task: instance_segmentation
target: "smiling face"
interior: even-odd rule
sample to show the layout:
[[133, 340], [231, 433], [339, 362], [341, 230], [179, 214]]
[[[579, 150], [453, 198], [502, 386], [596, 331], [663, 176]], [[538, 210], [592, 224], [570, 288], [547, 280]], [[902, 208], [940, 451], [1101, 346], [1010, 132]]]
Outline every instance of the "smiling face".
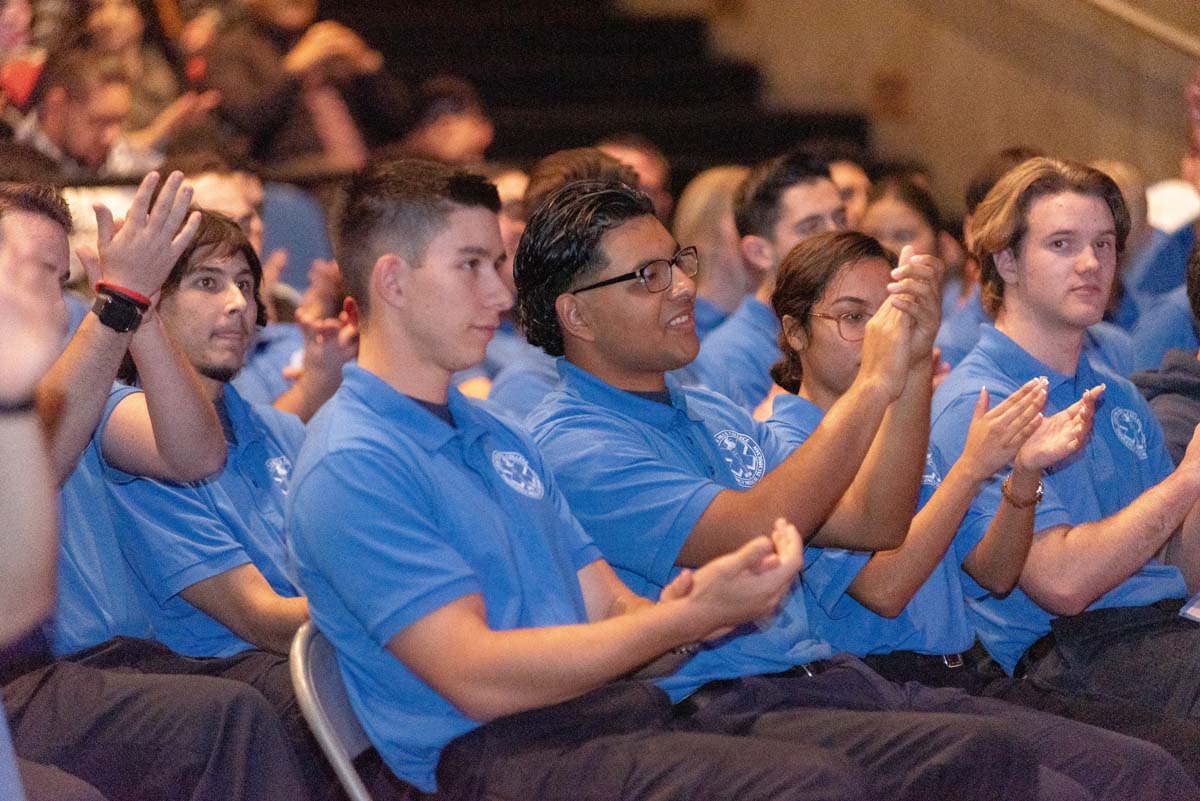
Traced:
[[214, 257], [211, 250], [198, 252], [177, 288], [162, 297], [157, 310], [164, 323], [215, 397], [241, 368], [254, 331], [257, 311], [254, 280], [249, 264], [241, 253], [226, 257]]
[[[826, 410], [846, 392], [856, 377], [860, 365], [862, 345], [861, 337], [867, 321], [886, 301], [891, 265], [881, 258], [868, 258], [843, 265], [812, 309], [807, 331], [788, 319], [788, 344], [799, 353], [803, 370], [800, 394]], [[842, 333], [858, 340], [849, 342]]]
[[1005, 320], [1023, 320], [1047, 333], [1078, 332], [1101, 320], [1108, 301], [1117, 262], [1117, 237], [1112, 213], [1103, 199], [1094, 196], [1065, 192], [1038, 198], [1028, 208], [1026, 233], [1016, 248], [995, 255], [996, 266], [1005, 283], [1002, 315]]
[[[629, 280], [571, 295], [586, 326], [586, 340], [569, 343], [568, 356], [581, 351], [588, 370], [612, 385], [628, 390], [652, 391], [664, 388], [664, 373], [691, 363], [700, 349], [694, 319], [695, 282], [679, 269], [672, 269], [672, 284], [666, 291], [652, 293], [638, 280]], [[646, 215], [631, 219], [609, 230], [599, 240], [606, 267], [579, 280], [579, 285], [591, 284], [634, 271], [654, 260], [672, 259], [680, 247], [657, 217]]]

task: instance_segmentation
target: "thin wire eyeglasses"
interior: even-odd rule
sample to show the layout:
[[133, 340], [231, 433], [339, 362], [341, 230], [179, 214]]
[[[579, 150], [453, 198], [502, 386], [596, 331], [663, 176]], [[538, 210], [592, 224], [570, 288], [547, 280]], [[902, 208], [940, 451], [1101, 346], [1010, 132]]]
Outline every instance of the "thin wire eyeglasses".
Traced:
[[673, 268], [678, 267], [686, 277], [692, 278], [698, 274], [700, 263], [697, 248], [692, 245], [681, 249], [670, 259], [659, 259], [651, 261], [639, 268], [628, 273], [613, 277], [572, 291], [572, 295], [593, 289], [635, 279], [640, 280], [647, 290], [652, 293], [666, 291], [673, 283]]
[[835, 321], [839, 336], [847, 342], [859, 342], [865, 338], [866, 326], [872, 315], [865, 311], [854, 311], [838, 314], [833, 314], [814, 312], [810, 312], [808, 316]]

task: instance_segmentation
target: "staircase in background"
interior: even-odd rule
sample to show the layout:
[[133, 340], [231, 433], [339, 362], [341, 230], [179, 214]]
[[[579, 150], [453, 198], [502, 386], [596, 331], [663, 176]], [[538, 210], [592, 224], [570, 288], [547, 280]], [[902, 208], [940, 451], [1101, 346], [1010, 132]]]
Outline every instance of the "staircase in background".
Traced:
[[455, 73], [475, 83], [496, 123], [497, 135], [490, 157], [526, 163], [557, 149], [593, 144], [603, 134], [629, 130], [647, 135], [669, 154], [677, 191], [696, 171], [719, 162], [753, 163], [803, 140], [838, 140], [868, 147], [871, 129], [864, 115], [779, 112], [765, 109], [761, 101], [761, 80], [754, 66], [714, 56], [707, 47], [706, 23], [700, 19], [649, 19], [624, 16], [603, 0], [458, 0], [339, 0], [322, 4], [322, 14], [355, 28], [383, 53], [390, 69], [412, 83], [439, 73]]

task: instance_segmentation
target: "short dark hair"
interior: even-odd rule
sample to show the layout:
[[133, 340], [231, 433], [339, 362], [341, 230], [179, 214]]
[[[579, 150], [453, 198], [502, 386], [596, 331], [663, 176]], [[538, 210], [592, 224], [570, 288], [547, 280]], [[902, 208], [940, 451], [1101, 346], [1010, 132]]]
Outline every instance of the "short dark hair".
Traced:
[[906, 176], [890, 176], [873, 183], [868, 195], [868, 206], [887, 197], [893, 198], [916, 212], [936, 232], [943, 230], [941, 216], [935, 200], [927, 189], [919, 183]]
[[221, 259], [241, 255], [245, 258], [253, 278], [257, 325], [262, 326], [267, 324], [266, 308], [260, 294], [263, 278], [263, 271], [260, 259], [240, 226], [233, 220], [222, 214], [210, 210], [193, 207], [191, 211], [198, 211], [200, 215], [200, 224], [195, 237], [174, 264], [162, 287], [162, 294], [167, 297], [177, 291], [182, 281], [194, 268], [193, 262], [197, 257]]
[[481, 207], [498, 214], [500, 201], [496, 187], [480, 174], [430, 161], [415, 159], [399, 159], [373, 163], [351, 178], [334, 216], [335, 253], [349, 294], [355, 298], [361, 318], [365, 321], [369, 314], [369, 287], [376, 260], [386, 252], [399, 252], [412, 266], [419, 266], [429, 242], [445, 225], [445, 217], [457, 207]]
[[[161, 289], [162, 297], [168, 297], [177, 292], [185, 277], [194, 269], [197, 258], [229, 258], [239, 254], [246, 260], [253, 279], [253, 294], [256, 307], [256, 324], [261, 327], [267, 324], [266, 308], [261, 297], [263, 274], [261, 262], [242, 229], [235, 221], [217, 212], [193, 207], [201, 215], [199, 228], [193, 240], [175, 262]], [[134, 384], [138, 378], [137, 366], [127, 351], [118, 372], [118, 380], [128, 384]]]
[[115, 83], [129, 85], [131, 80], [126, 70], [114, 57], [96, 51], [83, 48], [70, 48], [50, 54], [36, 86], [34, 103], [39, 103], [50, 89], [62, 87], [70, 99], [76, 102], [85, 101], [90, 92], [97, 87]]
[[561, 150], [550, 154], [536, 162], [529, 172], [529, 181], [524, 198], [526, 209], [531, 213], [551, 194], [566, 184], [576, 181], [589, 180], [609, 182], [621, 182], [633, 187], [638, 186], [638, 176], [634, 170], [594, 147], [583, 147]]
[[980, 203], [973, 217], [971, 251], [979, 264], [983, 307], [994, 318], [1003, 305], [1004, 282], [995, 264], [994, 254], [1019, 248], [1028, 229], [1028, 213], [1034, 202], [1041, 197], [1065, 193], [1073, 193], [1099, 198], [1108, 206], [1114, 221], [1118, 255], [1123, 252], [1131, 224], [1125, 201], [1118, 185], [1105, 173], [1080, 163], [1039, 157], [1024, 162], [1007, 172]]
[[1032, 158], [1046, 156], [1045, 152], [1036, 148], [1025, 146], [1014, 146], [1002, 150], [988, 158], [971, 177], [965, 192], [966, 213], [973, 215], [978, 205], [1004, 175], [1015, 167]]
[[734, 216], [739, 236], [755, 235], [770, 238], [779, 217], [779, 200], [783, 193], [792, 186], [822, 180], [832, 180], [827, 162], [802, 149], [796, 149], [755, 166], [734, 195]]
[[799, 354], [787, 340], [788, 326], [782, 322], [789, 316], [806, 331], [810, 330], [812, 308], [822, 299], [830, 283], [843, 267], [870, 258], [880, 258], [895, 268], [898, 258], [874, 238], [856, 231], [825, 232], [806, 238], [796, 245], [783, 260], [779, 268], [776, 285], [771, 297], [771, 304], [783, 327], [777, 341], [783, 358], [771, 367], [771, 375], [777, 385], [794, 394], [799, 390], [802, 378], [802, 366]]
[[607, 181], [577, 181], [562, 187], [550, 195], [532, 214], [515, 254], [514, 275], [517, 292], [517, 320], [529, 342], [540, 347], [553, 357], [564, 354], [564, 340], [555, 305], [558, 297], [565, 292], [581, 277], [592, 274], [608, 264], [600, 243], [604, 234], [632, 219], [654, 215], [653, 205], [644, 193], [623, 182]]
[[0, 216], [9, 211], [18, 210], [46, 217], [62, 227], [67, 234], [71, 233], [73, 226], [70, 210], [60, 191], [56, 188], [45, 184], [33, 183], [0, 183]]

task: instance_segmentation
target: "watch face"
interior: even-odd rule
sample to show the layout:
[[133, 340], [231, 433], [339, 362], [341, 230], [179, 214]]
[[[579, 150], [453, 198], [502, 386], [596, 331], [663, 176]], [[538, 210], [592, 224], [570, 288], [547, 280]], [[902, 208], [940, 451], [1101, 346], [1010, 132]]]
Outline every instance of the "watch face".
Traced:
[[96, 313], [102, 324], [120, 333], [132, 331], [137, 328], [141, 320], [141, 312], [132, 302], [106, 295], [99, 295], [92, 309]]

